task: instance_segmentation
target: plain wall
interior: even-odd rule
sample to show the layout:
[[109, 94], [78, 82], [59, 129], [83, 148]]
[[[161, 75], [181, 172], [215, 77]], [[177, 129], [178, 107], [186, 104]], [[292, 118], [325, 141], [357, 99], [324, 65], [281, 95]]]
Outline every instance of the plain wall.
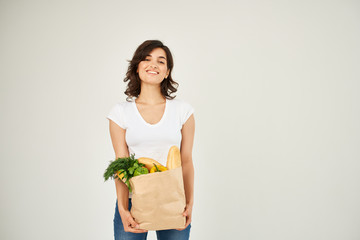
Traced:
[[[113, 220], [116, 197], [114, 181], [104, 182], [102, 174], [115, 155], [111, 143], [107, 115], [114, 104], [125, 100], [124, 90], [127, 84], [123, 82], [128, 64], [136, 48], [146, 39], [159, 39], [172, 50], [175, 64], [172, 77], [180, 84], [176, 96], [193, 104], [196, 125], [193, 158], [195, 169], [195, 200], [192, 220], [191, 239], [302, 240], [351, 240], [360, 239], [360, 134], [359, 79], [360, 5], [358, 1], [258, 1], [69, 1], [0, 1], [0, 67], [1, 146], [0, 157], [1, 200], [0, 239], [68, 240], [89, 239], [113, 239]], [[155, 232], [149, 232], [148, 239], [156, 239]]]

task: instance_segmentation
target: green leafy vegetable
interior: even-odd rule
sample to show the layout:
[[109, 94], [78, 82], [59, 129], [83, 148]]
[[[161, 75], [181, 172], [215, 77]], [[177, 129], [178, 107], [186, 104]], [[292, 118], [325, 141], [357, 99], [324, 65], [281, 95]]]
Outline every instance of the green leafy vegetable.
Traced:
[[134, 172], [134, 176], [136, 176], [149, 173], [148, 169], [145, 167], [138, 167]]
[[144, 164], [138, 162], [138, 160], [134, 158], [135, 154], [131, 154], [130, 157], [120, 158], [115, 159], [117, 160], [111, 161], [105, 172], [103, 176], [106, 182], [109, 178], [110, 178], [114, 179], [119, 178], [118, 174], [124, 173], [122, 179], [126, 184], [127, 185], [130, 192], [132, 192], [132, 191], [129, 180], [133, 177], [136, 176], [143, 174], [147, 174], [149, 169], [145, 168]]

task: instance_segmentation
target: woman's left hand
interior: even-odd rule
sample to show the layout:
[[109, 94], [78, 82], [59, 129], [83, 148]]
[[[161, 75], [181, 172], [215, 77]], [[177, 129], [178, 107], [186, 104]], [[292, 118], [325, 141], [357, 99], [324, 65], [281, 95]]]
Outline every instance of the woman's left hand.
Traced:
[[192, 205], [188, 204], [186, 204], [185, 211], [184, 209], [183, 216], [186, 216], [186, 220], [185, 227], [183, 228], [181, 228], [175, 229], [180, 231], [186, 229], [191, 222], [192, 210]]

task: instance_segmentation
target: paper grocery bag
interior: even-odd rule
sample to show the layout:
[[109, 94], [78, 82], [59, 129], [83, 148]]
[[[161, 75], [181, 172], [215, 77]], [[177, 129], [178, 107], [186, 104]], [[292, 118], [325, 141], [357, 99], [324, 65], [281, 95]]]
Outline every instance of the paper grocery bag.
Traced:
[[132, 203], [131, 214], [137, 223], [139, 223], [140, 229], [153, 230], [160, 230], [181, 228], [185, 228], [186, 217], [182, 215], [184, 211], [186, 204], [182, 172], [182, 167], [177, 168], [161, 172], [156, 172], [137, 176], [130, 179], [130, 183], [132, 190]]

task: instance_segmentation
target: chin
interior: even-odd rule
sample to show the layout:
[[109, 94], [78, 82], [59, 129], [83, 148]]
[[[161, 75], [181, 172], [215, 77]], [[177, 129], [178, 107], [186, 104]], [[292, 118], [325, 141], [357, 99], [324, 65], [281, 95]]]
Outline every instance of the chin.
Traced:
[[145, 80], [144, 83], [149, 84], [156, 85], [160, 85], [162, 81], [156, 81], [152, 79], [153, 80]]

